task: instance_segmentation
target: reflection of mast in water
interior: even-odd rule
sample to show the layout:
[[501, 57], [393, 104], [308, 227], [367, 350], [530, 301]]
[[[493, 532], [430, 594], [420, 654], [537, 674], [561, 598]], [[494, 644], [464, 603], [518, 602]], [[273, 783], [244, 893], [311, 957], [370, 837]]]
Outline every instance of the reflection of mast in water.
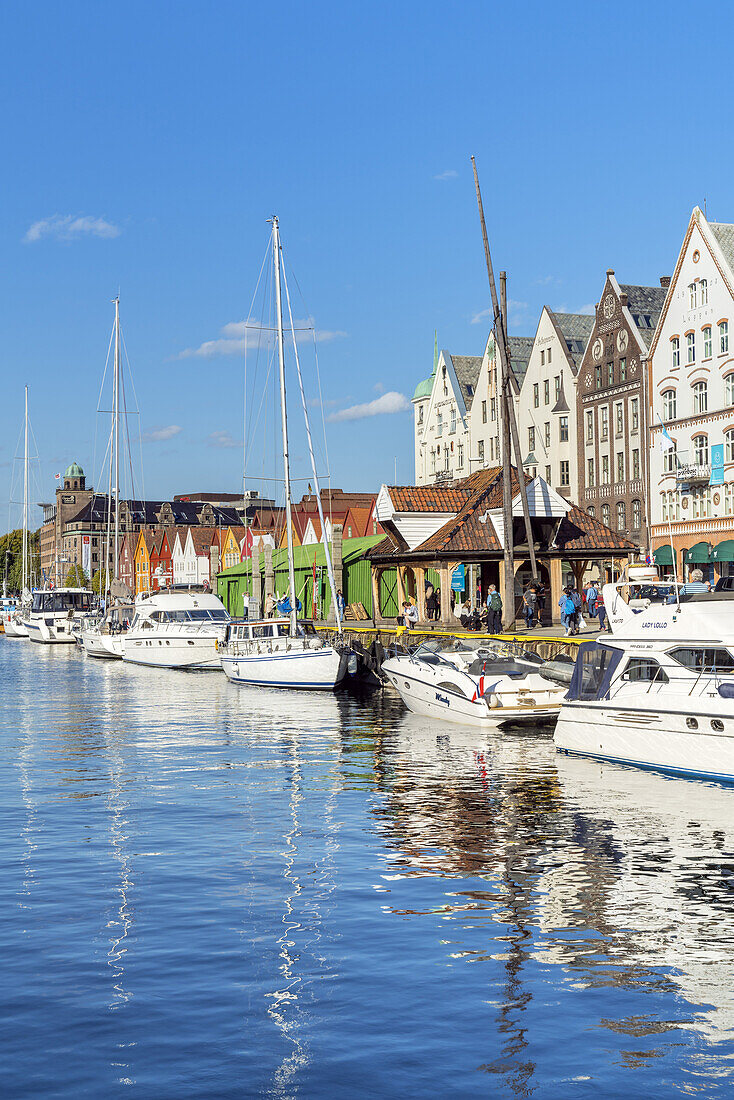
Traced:
[[110, 932], [110, 948], [108, 958], [113, 974], [113, 998], [108, 1007], [112, 1010], [120, 1008], [132, 995], [124, 986], [124, 958], [127, 951], [126, 941], [133, 921], [133, 910], [129, 900], [129, 894], [134, 885], [131, 875], [130, 857], [126, 848], [129, 838], [125, 831], [127, 824], [123, 813], [127, 807], [123, 802], [121, 777], [123, 766], [116, 739], [107, 743], [110, 753], [110, 770], [107, 803], [110, 814], [110, 834], [113, 859], [119, 864], [119, 884], [116, 891], [119, 898], [116, 917], [109, 920], [107, 926]]
[[21, 692], [20, 707], [25, 733], [18, 755], [18, 765], [20, 776], [20, 787], [21, 795], [26, 811], [25, 821], [22, 830], [22, 835], [25, 845], [25, 853], [22, 858], [23, 866], [23, 881], [21, 893], [25, 900], [19, 902], [20, 908], [29, 908], [31, 891], [34, 884], [35, 872], [33, 865], [34, 855], [38, 848], [34, 838], [38, 831], [38, 810], [34, 792], [29, 777], [28, 767], [31, 762], [32, 744], [31, 738], [32, 722], [27, 708], [25, 694]]

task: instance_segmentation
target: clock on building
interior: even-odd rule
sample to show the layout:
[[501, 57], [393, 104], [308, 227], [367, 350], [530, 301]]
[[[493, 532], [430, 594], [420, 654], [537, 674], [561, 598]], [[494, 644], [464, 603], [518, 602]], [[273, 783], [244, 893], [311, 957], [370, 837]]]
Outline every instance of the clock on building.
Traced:
[[614, 315], [615, 309], [615, 297], [610, 293], [605, 296], [603, 303], [603, 310], [605, 318], [609, 319]]
[[594, 359], [598, 361], [602, 358], [604, 349], [603, 342], [601, 338], [597, 337], [592, 347], [592, 354]]
[[624, 328], [617, 334], [617, 348], [620, 353], [624, 353], [628, 346], [628, 333]]

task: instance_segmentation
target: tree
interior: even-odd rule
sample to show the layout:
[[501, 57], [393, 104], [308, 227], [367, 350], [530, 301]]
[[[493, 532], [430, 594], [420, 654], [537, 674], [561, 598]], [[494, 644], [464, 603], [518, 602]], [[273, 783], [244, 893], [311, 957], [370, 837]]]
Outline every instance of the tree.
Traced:
[[91, 587], [94, 593], [98, 595], [103, 595], [106, 589], [107, 579], [107, 574], [106, 570], [102, 568], [97, 570], [94, 574], [91, 581]]
[[[14, 593], [20, 593], [22, 584], [22, 529], [17, 529], [0, 537], [0, 578], [5, 577], [5, 569], [7, 563], [7, 575], [8, 591]], [[29, 586], [34, 581], [39, 581], [39, 531], [28, 532], [28, 551], [30, 575], [28, 579]]]
[[88, 584], [88, 579], [82, 567], [77, 564], [72, 564], [66, 575], [65, 582], [65, 587], [87, 588]]

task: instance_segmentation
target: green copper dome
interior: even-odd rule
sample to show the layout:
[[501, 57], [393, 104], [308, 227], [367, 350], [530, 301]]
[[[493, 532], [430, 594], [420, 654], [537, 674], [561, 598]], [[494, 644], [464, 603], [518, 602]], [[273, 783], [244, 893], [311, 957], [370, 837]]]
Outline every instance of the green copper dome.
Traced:
[[67, 469], [64, 475], [65, 478], [78, 478], [84, 476], [84, 470], [74, 461]]
[[432, 391], [434, 379], [437, 371], [438, 361], [437, 330], [434, 333], [434, 349], [433, 370], [431, 376], [418, 384], [413, 396], [413, 400], [430, 397]]

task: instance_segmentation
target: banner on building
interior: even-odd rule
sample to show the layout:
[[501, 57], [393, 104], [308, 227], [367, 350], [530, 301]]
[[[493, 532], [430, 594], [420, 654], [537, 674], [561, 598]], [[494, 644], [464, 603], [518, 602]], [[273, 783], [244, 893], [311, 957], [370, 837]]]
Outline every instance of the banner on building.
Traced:
[[451, 584], [452, 591], [456, 592], [465, 591], [465, 566], [463, 563], [456, 566], [452, 573]]
[[85, 574], [88, 578], [91, 577], [91, 537], [88, 535], [82, 535], [82, 568]]
[[724, 484], [724, 443], [711, 446], [711, 471], [709, 485], [720, 485]]

